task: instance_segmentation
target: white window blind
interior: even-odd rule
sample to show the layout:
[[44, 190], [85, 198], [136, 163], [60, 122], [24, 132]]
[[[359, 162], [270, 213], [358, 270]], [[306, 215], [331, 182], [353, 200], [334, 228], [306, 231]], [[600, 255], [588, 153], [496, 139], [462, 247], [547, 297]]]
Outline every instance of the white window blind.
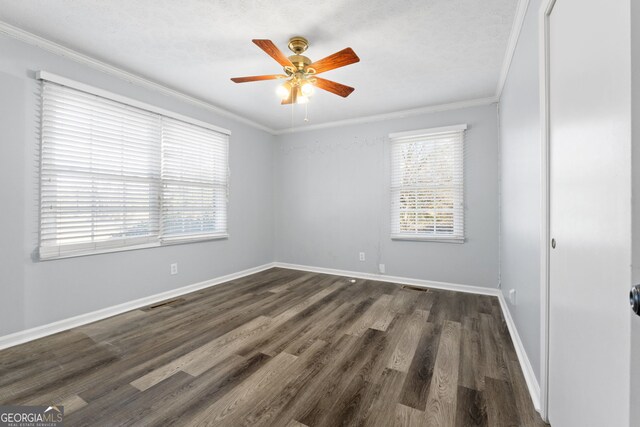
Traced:
[[398, 239], [464, 241], [463, 165], [465, 124], [451, 127], [391, 134], [391, 179], [392, 213], [391, 238]]
[[40, 259], [46, 259], [158, 245], [165, 241], [208, 238], [226, 235], [227, 165], [228, 135], [144, 109], [48, 81], [43, 81], [42, 96], [40, 218]]
[[162, 166], [162, 234], [164, 240], [225, 235], [227, 231], [226, 205], [227, 197], [227, 136], [215, 133], [206, 129], [193, 126], [177, 120], [166, 118], [163, 121]]

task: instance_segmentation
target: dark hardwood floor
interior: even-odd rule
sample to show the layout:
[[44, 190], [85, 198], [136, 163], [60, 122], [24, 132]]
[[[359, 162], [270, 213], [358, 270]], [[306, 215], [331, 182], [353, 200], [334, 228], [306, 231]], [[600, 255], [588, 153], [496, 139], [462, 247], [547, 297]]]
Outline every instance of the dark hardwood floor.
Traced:
[[171, 304], [137, 310], [5, 350], [0, 351], [0, 404], [64, 404], [66, 426], [97, 426], [124, 425], [315, 426], [360, 425], [383, 426], [544, 426], [532, 405], [497, 298], [438, 290], [416, 290], [388, 283], [359, 280], [352, 284], [347, 278], [283, 269], [273, 269], [184, 296]]

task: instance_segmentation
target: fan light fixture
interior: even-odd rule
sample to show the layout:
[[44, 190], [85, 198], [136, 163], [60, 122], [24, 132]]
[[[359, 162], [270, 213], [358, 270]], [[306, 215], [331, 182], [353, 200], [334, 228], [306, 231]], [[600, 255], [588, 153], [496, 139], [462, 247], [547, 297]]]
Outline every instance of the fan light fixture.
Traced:
[[276, 89], [276, 93], [279, 98], [284, 101], [288, 99], [291, 95], [292, 91], [295, 91], [295, 102], [299, 104], [303, 104], [308, 103], [309, 99], [314, 93], [314, 88], [313, 84], [309, 81], [303, 82], [305, 83], [288, 81], [280, 85]]
[[284, 100], [288, 98], [290, 93], [290, 89], [286, 83], [282, 85], [277, 86], [276, 93], [280, 99]]
[[307, 50], [309, 43], [304, 37], [297, 36], [289, 40], [288, 47], [294, 54], [288, 57], [283, 54], [271, 40], [254, 39], [253, 42], [281, 65], [286, 74], [266, 75], [234, 78], [230, 79], [236, 83], [281, 79], [287, 79], [286, 82], [276, 88], [276, 94], [282, 101], [282, 105], [296, 103], [303, 104], [308, 102], [310, 97], [314, 94], [316, 87], [338, 95], [342, 97], [347, 97], [353, 92], [354, 88], [318, 77], [317, 74], [359, 62], [359, 58], [351, 48], [347, 48], [318, 61], [313, 62], [307, 57], [301, 54]]
[[306, 82], [308, 83], [304, 83], [301, 87], [301, 91], [303, 95], [304, 96], [308, 97], [312, 96], [314, 92], [314, 88], [313, 84]]

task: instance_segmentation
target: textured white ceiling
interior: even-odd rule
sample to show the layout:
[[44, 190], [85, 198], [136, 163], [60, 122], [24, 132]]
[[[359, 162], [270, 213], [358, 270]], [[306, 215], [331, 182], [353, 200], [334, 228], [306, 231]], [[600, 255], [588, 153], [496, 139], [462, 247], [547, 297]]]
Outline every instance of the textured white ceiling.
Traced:
[[[237, 76], [278, 73], [282, 70], [277, 63], [251, 43], [252, 38], [271, 38], [288, 56], [287, 41], [293, 34], [309, 38], [310, 46], [306, 54], [314, 61], [346, 47], [352, 47], [361, 59], [359, 63], [325, 73], [322, 77], [355, 87], [355, 92], [346, 99], [318, 90], [308, 107], [310, 125], [447, 103], [494, 96], [518, 0], [342, 0], [306, 2], [219, 0], [55, 0], [0, 0], [0, 20], [121, 68], [231, 111], [274, 129], [289, 128], [292, 123], [291, 107], [281, 106], [275, 94], [276, 81], [235, 84], [228, 79]], [[304, 107], [296, 106], [294, 125], [301, 126]]]

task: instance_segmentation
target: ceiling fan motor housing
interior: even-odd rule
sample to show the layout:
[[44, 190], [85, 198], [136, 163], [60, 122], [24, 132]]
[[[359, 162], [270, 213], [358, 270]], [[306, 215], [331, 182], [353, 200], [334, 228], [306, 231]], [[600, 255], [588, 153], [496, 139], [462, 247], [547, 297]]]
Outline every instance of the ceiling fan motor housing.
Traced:
[[294, 54], [299, 55], [307, 50], [309, 44], [307, 39], [303, 37], [299, 36], [295, 36], [289, 40], [288, 47]]
[[298, 70], [299, 71], [304, 71], [304, 70], [307, 66], [311, 64], [311, 60], [307, 57], [302, 55], [292, 55], [288, 57], [288, 58], [294, 65]]

